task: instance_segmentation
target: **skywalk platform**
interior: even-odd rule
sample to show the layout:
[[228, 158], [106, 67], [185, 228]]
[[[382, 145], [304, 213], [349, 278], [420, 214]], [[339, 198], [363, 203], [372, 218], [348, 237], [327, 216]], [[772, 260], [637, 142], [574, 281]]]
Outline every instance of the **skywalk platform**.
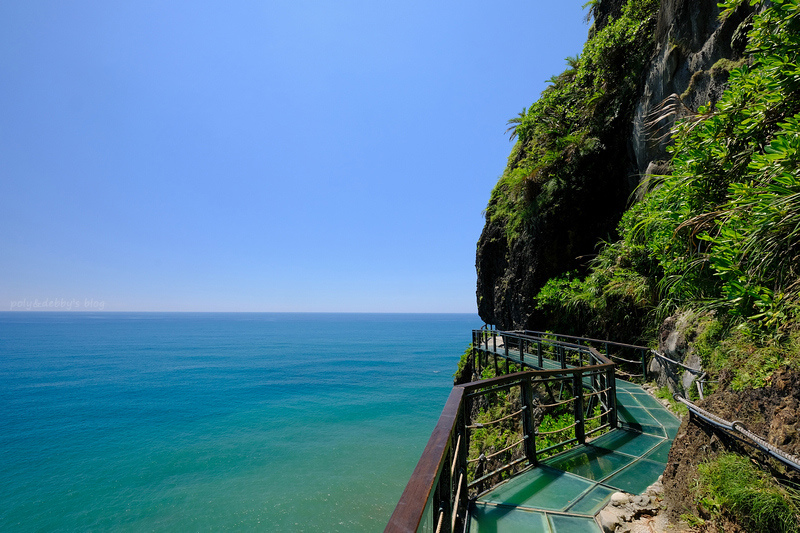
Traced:
[[616, 395], [620, 427], [582, 445], [544, 460], [539, 465], [519, 474], [485, 494], [472, 504], [470, 523], [470, 533], [507, 533], [524, 532], [563, 533], [602, 533], [594, 517], [607, 503], [614, 492], [621, 491], [633, 494], [642, 494], [664, 472], [670, 447], [681, 421], [638, 385], [617, 378]]

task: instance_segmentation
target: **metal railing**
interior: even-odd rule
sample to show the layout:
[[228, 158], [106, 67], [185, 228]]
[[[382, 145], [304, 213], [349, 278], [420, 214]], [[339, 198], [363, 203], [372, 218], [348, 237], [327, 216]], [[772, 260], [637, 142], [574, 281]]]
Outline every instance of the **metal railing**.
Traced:
[[758, 449], [796, 471], [800, 473], [800, 458], [784, 452], [761, 437], [749, 431], [742, 422], [738, 421], [731, 422], [721, 418], [701, 408], [688, 400], [680, 394], [673, 394], [674, 399], [684, 404], [688, 409], [691, 415], [696, 417], [736, 439]]
[[592, 338], [567, 335], [530, 330], [516, 330], [511, 332], [537, 338], [550, 338], [560, 341], [569, 342], [584, 346], [593, 346], [601, 353], [617, 364], [617, 374], [624, 379], [633, 379], [644, 378], [647, 374], [647, 367], [652, 350], [648, 347]]
[[[509, 332], [489, 332], [485, 329], [473, 331], [472, 369], [479, 377], [486, 368], [494, 371], [495, 377], [476, 380], [453, 388], [431, 437], [386, 528], [385, 532], [453, 532], [465, 529], [469, 521], [469, 501], [516, 473], [536, 465], [540, 459], [584, 442], [589, 435], [617, 426], [615, 395], [615, 364], [592, 347]], [[552, 430], [544, 427], [547, 420], [560, 422]], [[555, 368], [543, 369], [546, 361]], [[492, 439], [483, 439], [490, 430]]]

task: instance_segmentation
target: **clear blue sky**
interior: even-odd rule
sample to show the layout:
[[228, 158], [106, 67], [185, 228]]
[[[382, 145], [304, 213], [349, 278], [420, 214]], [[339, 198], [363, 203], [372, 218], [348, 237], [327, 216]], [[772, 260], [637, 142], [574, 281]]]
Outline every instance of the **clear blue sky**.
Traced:
[[132, 2], [26, 0], [0, 3], [0, 310], [9, 310], [20, 302], [73, 302], [74, 310], [99, 301], [105, 311], [256, 311], [475, 312], [475, 246], [483, 225], [482, 212], [510, 151], [505, 122], [538, 98], [548, 78], [565, 70], [565, 57], [579, 54], [588, 31], [581, 0], [439, 0], [392, 0], [138, 1]]

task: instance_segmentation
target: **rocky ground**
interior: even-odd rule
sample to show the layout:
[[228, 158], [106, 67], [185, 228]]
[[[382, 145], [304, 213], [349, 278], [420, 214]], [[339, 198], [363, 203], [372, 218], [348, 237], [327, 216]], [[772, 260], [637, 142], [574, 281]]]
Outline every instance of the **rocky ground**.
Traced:
[[[649, 487], [644, 494], [636, 496], [621, 492], [612, 494], [609, 504], [598, 514], [597, 521], [605, 533], [659, 533], [666, 530], [666, 514], [662, 513], [663, 487], [661, 479]], [[674, 528], [669, 531], [676, 531]]]
[[[728, 533], [746, 532], [742, 528], [723, 516], [711, 520], [707, 512], [696, 504], [692, 490], [697, 476], [697, 465], [726, 450], [757, 456], [753, 449], [718, 434], [704, 424], [694, 423], [685, 417], [670, 453], [667, 467], [661, 479], [640, 496], [617, 493], [613, 495], [609, 504], [598, 514], [598, 522], [606, 533], [715, 533], [722, 530]], [[784, 370], [775, 374], [766, 388], [746, 391], [732, 391], [727, 386], [725, 376], [721, 376], [720, 390], [696, 404], [728, 420], [738, 420], [755, 433], [765, 436], [770, 443], [791, 454], [800, 455], [800, 373]], [[800, 483], [800, 476], [784, 470], [777, 465], [772, 465], [774, 476], [785, 477]], [[702, 525], [692, 527], [681, 519], [689, 516], [698, 517]]]

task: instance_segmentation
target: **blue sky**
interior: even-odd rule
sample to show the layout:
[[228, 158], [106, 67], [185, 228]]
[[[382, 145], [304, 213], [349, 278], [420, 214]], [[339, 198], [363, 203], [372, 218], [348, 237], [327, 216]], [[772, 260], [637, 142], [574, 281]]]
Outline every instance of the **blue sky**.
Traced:
[[510, 151], [505, 122], [538, 98], [548, 78], [565, 70], [565, 57], [579, 54], [588, 30], [581, 7], [584, 1], [320, 0], [71, 2], [27, 0], [0, 5], [0, 308], [57, 309], [72, 301], [72, 310], [101, 306], [106, 311], [475, 312], [475, 246], [483, 225], [482, 212]]

